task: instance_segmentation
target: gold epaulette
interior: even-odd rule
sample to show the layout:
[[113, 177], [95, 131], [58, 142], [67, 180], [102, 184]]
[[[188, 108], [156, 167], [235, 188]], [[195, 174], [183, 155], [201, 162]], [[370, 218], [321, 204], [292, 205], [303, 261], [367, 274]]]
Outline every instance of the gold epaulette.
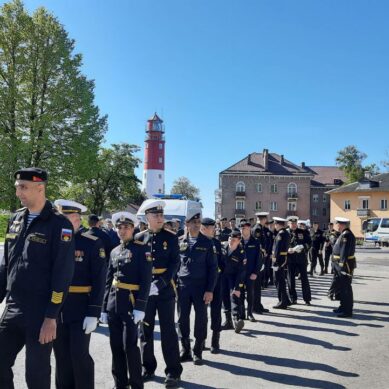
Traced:
[[138, 240], [134, 240], [134, 244], [143, 245], [147, 244], [146, 243], [142, 241]]
[[83, 233], [82, 232], [81, 236], [88, 238], [95, 241], [99, 239], [99, 238], [95, 236], [90, 234], [87, 232]]

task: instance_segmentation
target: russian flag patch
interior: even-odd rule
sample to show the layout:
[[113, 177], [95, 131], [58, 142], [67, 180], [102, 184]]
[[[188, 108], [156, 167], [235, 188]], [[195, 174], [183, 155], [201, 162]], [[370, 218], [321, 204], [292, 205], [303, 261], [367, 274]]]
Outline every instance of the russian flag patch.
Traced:
[[72, 230], [70, 229], [62, 229], [61, 234], [61, 240], [67, 242], [71, 241], [72, 237]]

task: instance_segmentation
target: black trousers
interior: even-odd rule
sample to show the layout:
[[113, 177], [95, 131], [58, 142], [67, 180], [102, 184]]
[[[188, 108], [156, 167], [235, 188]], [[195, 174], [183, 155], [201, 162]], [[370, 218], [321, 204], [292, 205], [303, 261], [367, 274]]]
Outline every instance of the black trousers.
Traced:
[[324, 265], [323, 258], [322, 254], [319, 254], [319, 250], [313, 247], [311, 247], [310, 252], [311, 265], [310, 272], [312, 275], [317, 265], [317, 259], [319, 259], [319, 263], [322, 271], [324, 270]]
[[297, 300], [296, 283], [296, 279], [295, 277], [297, 272], [299, 272], [301, 279], [303, 298], [305, 302], [311, 302], [311, 293], [310, 286], [307, 274], [307, 269], [306, 262], [302, 262], [296, 263], [288, 262], [288, 283], [289, 293], [292, 301]]
[[144, 370], [153, 374], [157, 367], [157, 361], [154, 354], [154, 337], [155, 317], [158, 312], [162, 350], [163, 356], [166, 364], [165, 375], [175, 378], [179, 378], [182, 372], [182, 366], [179, 359], [179, 352], [178, 337], [175, 326], [175, 296], [160, 296], [158, 295], [149, 297], [145, 314], [144, 323], [144, 337], [141, 348], [142, 354], [142, 361]]
[[[256, 298], [259, 302], [259, 304], [257, 304], [258, 310], [261, 310], [262, 308], [260, 301], [261, 297], [261, 288], [259, 288], [259, 298], [255, 296], [255, 284], [256, 280], [252, 280], [248, 277], [245, 282], [245, 289], [242, 291], [241, 296], [242, 316], [245, 316], [245, 300], [247, 300], [247, 315], [251, 315], [253, 314], [254, 306], [254, 302]], [[257, 279], [259, 278], [258, 276]]]
[[143, 388], [142, 369], [140, 350], [137, 344], [138, 336], [138, 330], [131, 317], [127, 315], [125, 317], [114, 312], [108, 312], [108, 322], [110, 333], [110, 343], [112, 354], [112, 372], [117, 389], [126, 389], [130, 385], [131, 389]]
[[277, 271], [275, 273], [277, 288], [279, 302], [283, 305], [287, 306], [289, 302], [289, 299], [287, 294], [286, 283], [286, 276], [284, 267], [279, 267]]
[[213, 295], [213, 299], [210, 305], [211, 326], [211, 330], [216, 332], [220, 332], [221, 330], [222, 316], [221, 317], [222, 301], [222, 287], [221, 274], [219, 274], [217, 282], [214, 291]]
[[332, 247], [328, 248], [326, 248], [325, 251], [325, 257], [324, 261], [325, 265], [325, 271], [328, 271], [329, 262], [331, 257], [332, 251]]
[[335, 271], [335, 278], [338, 286], [339, 294], [338, 294], [340, 301], [340, 310], [346, 314], [352, 314], [353, 310], [353, 298], [352, 281], [352, 277], [347, 275], [340, 274], [336, 269]]
[[234, 294], [231, 293], [235, 290], [236, 278], [236, 274], [229, 275], [223, 274], [222, 278], [222, 282], [223, 302], [224, 312], [231, 312], [234, 317], [240, 318], [242, 314], [242, 308], [241, 299]]
[[178, 320], [178, 326], [182, 339], [189, 339], [190, 335], [190, 315], [192, 304], [195, 311], [194, 336], [197, 342], [204, 342], [207, 336], [207, 305], [205, 304], [203, 299], [205, 291], [205, 287], [197, 285], [179, 285], [178, 292], [178, 309], [179, 313]]
[[54, 343], [54, 352], [56, 360], [56, 389], [94, 389], [94, 362], [89, 353], [89, 347], [91, 335], [86, 335], [82, 327], [84, 321], [77, 321], [70, 323], [58, 323], [57, 332], [57, 337]]
[[52, 343], [45, 344], [43, 345], [39, 343], [39, 337], [40, 329], [44, 319], [44, 313], [38, 313], [34, 316], [25, 314], [19, 304], [12, 302], [8, 302], [6, 306], [0, 321], [0, 389], [14, 389], [12, 368], [18, 354], [25, 345], [26, 349], [26, 357], [25, 364], [26, 372], [25, 376], [28, 389], [49, 389], [51, 372], [50, 359], [52, 348]]
[[267, 287], [269, 283], [274, 283], [273, 275], [272, 262], [271, 256], [268, 256], [264, 257], [264, 269], [261, 273], [261, 280], [262, 286]]

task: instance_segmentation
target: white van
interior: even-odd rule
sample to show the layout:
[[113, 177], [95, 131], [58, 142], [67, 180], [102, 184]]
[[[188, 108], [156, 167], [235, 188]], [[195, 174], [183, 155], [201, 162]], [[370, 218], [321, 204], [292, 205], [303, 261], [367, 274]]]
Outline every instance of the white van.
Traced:
[[[164, 201], [166, 204], [164, 208], [164, 217], [166, 220], [170, 220], [174, 218], [180, 219], [181, 223], [181, 228], [183, 228], [186, 216], [188, 213], [193, 214], [197, 213], [201, 213], [202, 206], [201, 202], [192, 200], [188, 200], [179, 195], [170, 195], [160, 196], [156, 195], [155, 197], [159, 199]], [[144, 213], [137, 212], [137, 218], [142, 221], [145, 221], [145, 217]], [[145, 203], [155, 201], [155, 198], [145, 200]]]
[[389, 246], [389, 218], [370, 218], [363, 222], [362, 229], [364, 233], [364, 238], [366, 242], [373, 242], [383, 246]]

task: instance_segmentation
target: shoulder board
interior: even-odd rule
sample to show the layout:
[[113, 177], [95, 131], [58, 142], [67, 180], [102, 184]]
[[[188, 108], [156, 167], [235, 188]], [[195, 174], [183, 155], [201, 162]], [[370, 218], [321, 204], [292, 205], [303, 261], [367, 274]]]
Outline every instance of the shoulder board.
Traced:
[[172, 231], [168, 230], [164, 228], [163, 231], [164, 231], [170, 234], [175, 235], [176, 235], [176, 233]]
[[281, 230], [277, 233], [279, 234], [283, 234], [284, 232], [284, 230]]
[[348, 230], [344, 230], [342, 233], [342, 235], [350, 234], [350, 231]]
[[146, 244], [144, 241], [141, 241], [136, 239], [132, 242], [134, 242], [134, 244], [141, 245], [142, 245], [142, 246]]
[[145, 231], [142, 231], [138, 233], [134, 236], [134, 240], [138, 240], [142, 239], [144, 235], [149, 231], [147, 230], [143, 230]]
[[86, 238], [88, 238], [95, 241], [99, 239], [99, 238], [95, 236], [90, 234], [87, 232], [83, 233], [80, 235]]
[[16, 210], [15, 213], [21, 212], [26, 210], [27, 208], [28, 207], [23, 207], [21, 208]]

